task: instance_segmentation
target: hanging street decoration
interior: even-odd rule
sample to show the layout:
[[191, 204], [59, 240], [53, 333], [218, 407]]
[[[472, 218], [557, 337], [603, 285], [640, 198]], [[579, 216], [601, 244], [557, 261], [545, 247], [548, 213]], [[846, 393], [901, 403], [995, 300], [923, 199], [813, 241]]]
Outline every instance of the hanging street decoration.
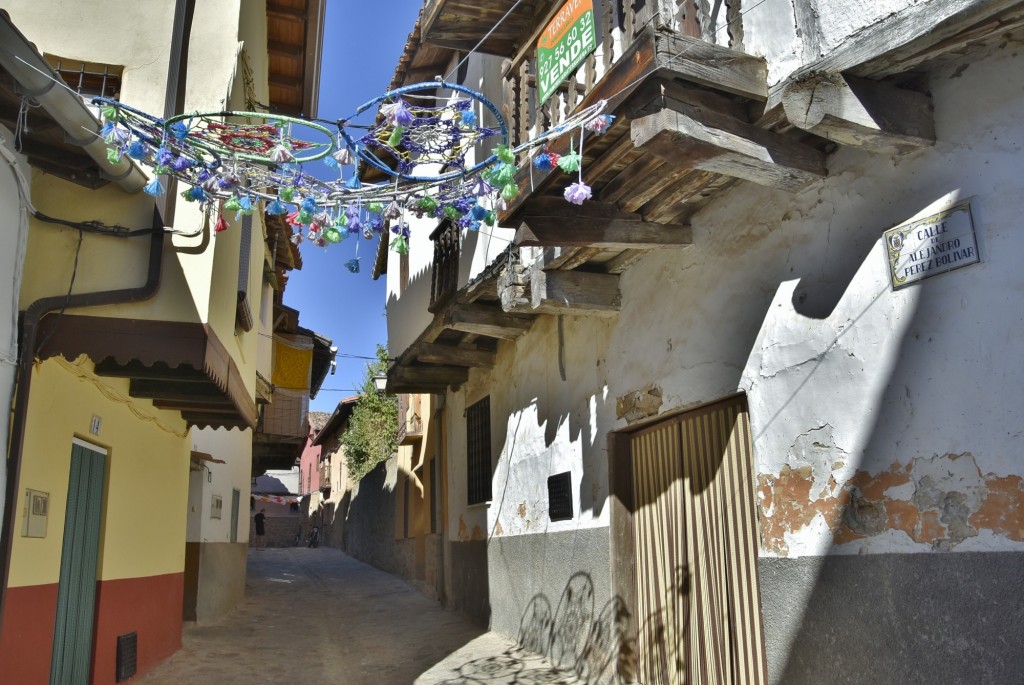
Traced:
[[[199, 203], [206, 210], [217, 209], [216, 231], [228, 228], [223, 214], [251, 215], [262, 201], [267, 214], [282, 216], [293, 229], [292, 242], [307, 240], [323, 248], [352, 236], [370, 239], [391, 231], [390, 247], [402, 255], [409, 251], [410, 216], [448, 219], [467, 231], [496, 226], [497, 215], [518, 193], [517, 160], [534, 153], [532, 163], [543, 172], [558, 168], [577, 177], [565, 190], [565, 200], [579, 205], [592, 195], [582, 176], [584, 134], [602, 134], [613, 118], [603, 113], [605, 101], [598, 102], [516, 147], [510, 147], [507, 125], [497, 107], [479, 92], [439, 80], [395, 89], [362, 105], [353, 116], [336, 122], [333, 130], [325, 122], [265, 113], [233, 111], [183, 114], [164, 120], [109, 98], [95, 98], [105, 120], [101, 133], [108, 145], [108, 155], [115, 160], [125, 155], [153, 169], [154, 177], [144, 191], [157, 197], [167, 191], [162, 178], [171, 177], [188, 186], [181, 194], [188, 201]], [[560, 157], [546, 150], [548, 140], [573, 135], [571, 152]], [[324, 180], [308, 171], [313, 162], [338, 172], [337, 181]], [[343, 265], [352, 273], [359, 273], [358, 240], [355, 257]], [[373, 183], [362, 180], [370, 168], [386, 181]]]

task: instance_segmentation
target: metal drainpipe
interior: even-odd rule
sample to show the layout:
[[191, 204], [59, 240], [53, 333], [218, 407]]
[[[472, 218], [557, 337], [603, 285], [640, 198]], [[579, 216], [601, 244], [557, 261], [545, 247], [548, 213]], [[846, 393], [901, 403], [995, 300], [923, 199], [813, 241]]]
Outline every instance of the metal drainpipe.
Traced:
[[161, 281], [164, 241], [163, 220], [154, 206], [147, 278], [146, 283], [140, 287], [77, 294], [69, 297], [62, 295], [39, 299], [32, 303], [22, 315], [22, 328], [14, 407], [11, 420], [10, 443], [7, 465], [6, 495], [2, 524], [3, 545], [2, 550], [3, 577], [0, 586], [0, 618], [5, 615], [6, 602], [14, 535], [15, 502], [22, 461], [27, 410], [39, 326], [43, 317], [62, 308], [67, 309], [136, 302], [148, 299], [157, 292]]
[[[0, 634], [4, 623], [14, 533], [14, 496], [18, 485], [24, 444], [24, 430], [27, 417], [27, 406], [39, 324], [46, 314], [63, 309], [136, 302], [151, 298], [159, 289], [162, 273], [165, 218], [167, 223], [173, 222], [174, 199], [169, 193], [163, 200], [163, 214], [159, 206], [154, 206], [147, 281], [140, 287], [45, 298], [36, 301], [29, 306], [22, 317], [22, 339], [7, 464], [6, 497], [1, 532], [5, 543], [1, 547], [3, 575], [0, 585]], [[185, 90], [189, 41], [196, 0], [176, 0], [165, 103], [165, 119], [184, 110]]]

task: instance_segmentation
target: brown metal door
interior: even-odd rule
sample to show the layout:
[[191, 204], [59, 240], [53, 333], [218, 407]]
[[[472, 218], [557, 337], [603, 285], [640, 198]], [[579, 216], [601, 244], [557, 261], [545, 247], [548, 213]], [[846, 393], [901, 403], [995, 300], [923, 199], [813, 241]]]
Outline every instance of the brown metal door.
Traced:
[[632, 435], [630, 444], [633, 490], [633, 532], [636, 561], [638, 632], [638, 678], [644, 685], [760, 685], [767, 682], [756, 568], [757, 552], [757, 529], [749, 422], [744, 399], [740, 397], [703, 407]]

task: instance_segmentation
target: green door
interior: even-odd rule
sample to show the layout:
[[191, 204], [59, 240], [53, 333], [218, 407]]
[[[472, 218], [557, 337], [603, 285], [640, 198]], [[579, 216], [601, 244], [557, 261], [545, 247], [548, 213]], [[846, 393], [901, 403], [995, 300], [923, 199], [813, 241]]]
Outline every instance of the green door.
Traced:
[[60, 572], [50, 679], [50, 685], [88, 685], [90, 677], [99, 545], [105, 477], [106, 454], [98, 448], [76, 441], [72, 445], [71, 464]]

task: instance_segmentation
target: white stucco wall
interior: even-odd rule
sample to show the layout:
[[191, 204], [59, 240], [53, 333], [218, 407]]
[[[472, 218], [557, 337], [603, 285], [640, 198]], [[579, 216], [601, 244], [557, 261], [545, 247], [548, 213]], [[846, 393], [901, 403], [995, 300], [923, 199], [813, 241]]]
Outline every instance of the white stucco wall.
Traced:
[[[237, 542], [244, 543], [249, 539], [252, 430], [193, 428], [191, 433], [194, 449], [224, 461], [224, 464], [203, 462], [208, 469], [200, 473], [200, 493], [195, 493], [193, 484], [190, 479], [187, 542], [220, 543], [230, 543], [232, 491], [237, 489], [240, 493]], [[221, 518], [212, 518], [212, 502], [215, 495], [221, 497], [222, 509]]]
[[[1014, 444], [1024, 392], [1024, 370], [1015, 360], [1014, 346], [1024, 333], [1018, 302], [1024, 285], [1017, 257], [1024, 245], [1018, 226], [1024, 79], [1021, 58], [1006, 50], [981, 59], [976, 55], [962, 74], [952, 65], [935, 73], [931, 81], [938, 138], [937, 146], [897, 159], [844, 148], [829, 158], [829, 178], [793, 195], [742, 183], [693, 218], [694, 245], [688, 249], [654, 251], [621, 276], [622, 312], [612, 320], [564, 317], [561, 352], [556, 317], [542, 317], [517, 341], [500, 343], [495, 368], [471, 371], [470, 382], [449, 397], [450, 500], [448, 526], [453, 540], [516, 535], [607, 525], [606, 433], [627, 426], [615, 416], [615, 398], [652, 383], [663, 390], [662, 412], [708, 402], [740, 390], [748, 393], [761, 503], [766, 517], [764, 556], [1024, 549], [1012, 522], [994, 520], [999, 493], [1014, 488], [1023, 472]], [[889, 286], [880, 234], [939, 202], [968, 198], [972, 204], [982, 262], [894, 292]], [[490, 393], [495, 469], [491, 507], [465, 507], [465, 407]], [[551, 523], [546, 514], [546, 477], [570, 470], [578, 509], [574, 521]], [[876, 499], [887, 518], [883, 531], [840, 531], [852, 490]], [[810, 482], [810, 494], [797, 504], [793, 493]]]
[[[16, 375], [18, 352], [18, 313], [19, 291], [28, 230], [26, 209], [22, 203], [22, 193], [30, 193], [29, 183], [30, 171], [23, 156], [14, 151], [12, 131], [0, 125], [0, 209], [0, 216], [5, 217], [0, 224], [0, 281], [0, 407], [3, 407], [5, 417], [9, 416]], [[6, 469], [0, 472], [0, 510], [4, 507], [6, 488]], [[6, 446], [8, 442], [8, 420], [0, 421], [0, 445]]]

